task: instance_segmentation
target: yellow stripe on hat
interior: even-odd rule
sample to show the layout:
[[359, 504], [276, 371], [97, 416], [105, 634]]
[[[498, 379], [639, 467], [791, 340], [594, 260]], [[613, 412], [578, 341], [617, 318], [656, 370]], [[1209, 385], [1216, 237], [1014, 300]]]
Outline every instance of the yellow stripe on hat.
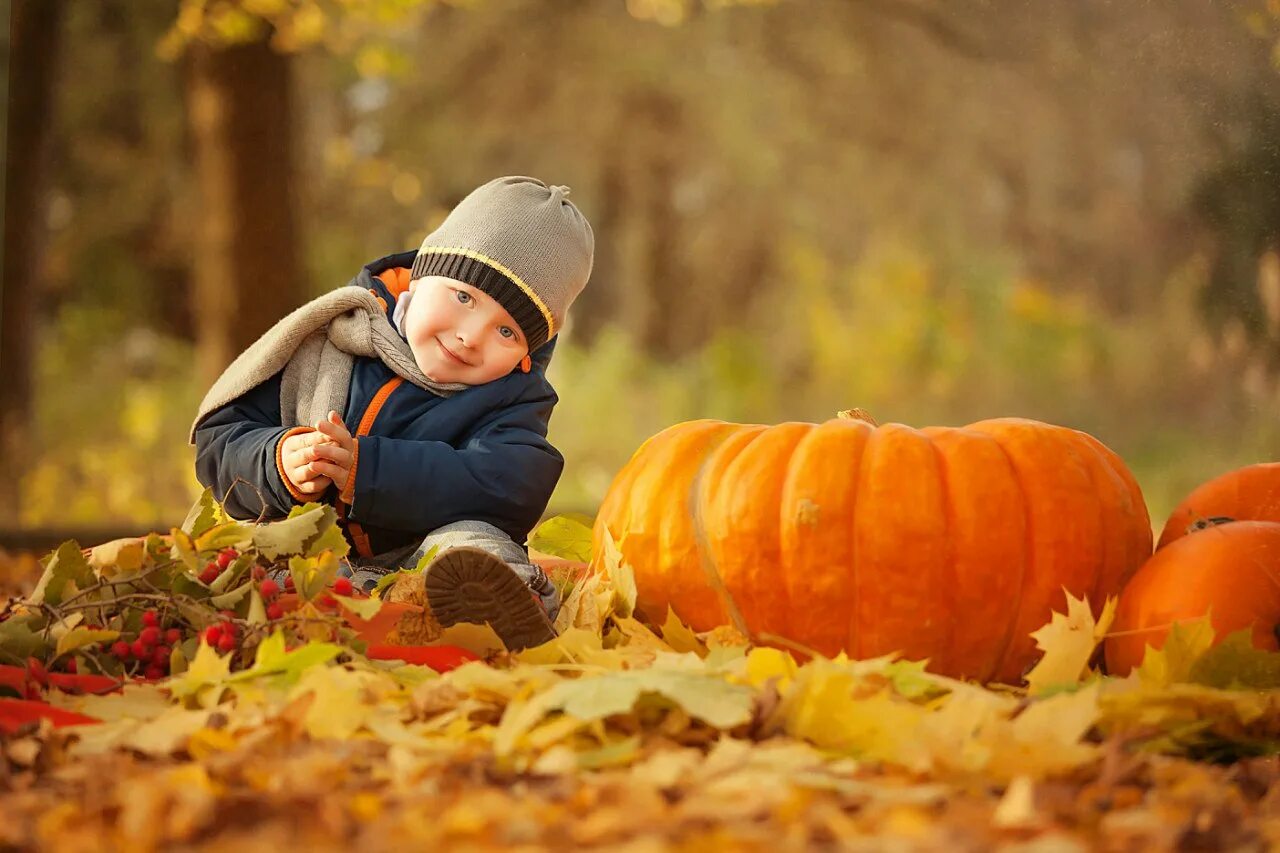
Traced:
[[426, 254], [458, 255], [477, 260], [492, 267], [504, 275], [519, 287], [522, 292], [531, 300], [542, 315], [548, 326], [548, 339], [556, 334], [556, 330], [553, 316], [547, 306], [531, 287], [518, 275], [500, 262], [488, 256], [470, 249], [454, 247], [422, 246], [419, 250], [419, 255]]

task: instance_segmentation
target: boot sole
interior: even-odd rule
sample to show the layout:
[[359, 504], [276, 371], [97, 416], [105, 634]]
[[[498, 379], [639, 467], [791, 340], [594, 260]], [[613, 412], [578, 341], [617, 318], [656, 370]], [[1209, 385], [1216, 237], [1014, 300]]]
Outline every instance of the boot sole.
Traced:
[[435, 619], [445, 628], [460, 622], [489, 624], [511, 651], [537, 646], [554, 639], [556, 635], [553, 625], [532, 592], [509, 565], [488, 552], [472, 547], [463, 546], [450, 549], [439, 555], [424, 571], [424, 586], [427, 602]]

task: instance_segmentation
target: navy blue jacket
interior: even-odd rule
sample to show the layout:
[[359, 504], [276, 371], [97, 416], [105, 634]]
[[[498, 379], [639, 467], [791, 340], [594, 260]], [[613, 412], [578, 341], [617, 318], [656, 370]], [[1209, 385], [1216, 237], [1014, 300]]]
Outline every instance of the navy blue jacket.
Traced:
[[[358, 443], [354, 493], [348, 486], [349, 505], [332, 486], [322, 499], [336, 506], [349, 540], [361, 556], [379, 555], [418, 540], [437, 527], [464, 519], [491, 522], [521, 545], [542, 514], [563, 469], [563, 457], [546, 439], [550, 414], [558, 398], [544, 373], [555, 346], [554, 338], [532, 355], [532, 367], [444, 398], [401, 380], [379, 359], [356, 357], [343, 421]], [[282, 478], [276, 459], [277, 443], [291, 430], [280, 422], [280, 374], [210, 414], [195, 428], [196, 475], [235, 518], [282, 518], [297, 502]], [[370, 289], [386, 302], [389, 321], [397, 301], [377, 275], [385, 270], [412, 266], [414, 251], [387, 256], [364, 267], [351, 284]], [[385, 400], [370, 409], [381, 389]]]

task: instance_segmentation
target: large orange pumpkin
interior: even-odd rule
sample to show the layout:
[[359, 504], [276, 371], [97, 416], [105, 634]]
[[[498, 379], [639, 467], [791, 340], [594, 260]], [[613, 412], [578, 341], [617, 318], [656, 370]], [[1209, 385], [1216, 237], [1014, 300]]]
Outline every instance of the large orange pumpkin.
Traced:
[[676, 425], [647, 440], [613, 481], [600, 510], [594, 530], [598, 555], [606, 528], [636, 572], [639, 610], [649, 618], [662, 620], [669, 605], [695, 629], [704, 630], [730, 621], [715, 587], [722, 586], [752, 633], [772, 633], [829, 655], [844, 650], [859, 658], [899, 651], [912, 658], [930, 658], [933, 672], [980, 679], [1017, 680], [1038, 654], [1029, 634], [1065, 608], [1064, 588], [1100, 607], [1151, 554], [1152, 533], [1141, 490], [1118, 456], [1086, 433], [1023, 419], [988, 420], [960, 428], [879, 426], [858, 417], [843, 417], [818, 424], [744, 425], [705, 419]]
[[1234, 470], [1213, 479], [1197, 487], [1172, 512], [1159, 539], [1158, 550], [1189, 533], [1195, 531], [1217, 520], [1255, 520], [1280, 522], [1280, 463], [1259, 463]]
[[1253, 645], [1259, 649], [1278, 650], [1276, 628], [1280, 623], [1280, 523], [1261, 521], [1241, 521], [1210, 526], [1158, 550], [1129, 581], [1120, 598], [1105, 650], [1109, 674], [1125, 675], [1142, 661], [1147, 645], [1162, 649], [1172, 623], [1210, 617], [1217, 643], [1233, 632], [1251, 627]]

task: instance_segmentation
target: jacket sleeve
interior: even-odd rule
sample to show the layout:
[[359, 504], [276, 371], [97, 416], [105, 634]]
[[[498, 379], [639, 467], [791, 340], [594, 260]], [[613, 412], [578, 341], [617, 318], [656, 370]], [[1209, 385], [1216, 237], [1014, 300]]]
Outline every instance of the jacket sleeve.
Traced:
[[543, 513], [563, 469], [563, 457], [546, 439], [547, 424], [555, 401], [553, 397], [515, 403], [499, 409], [459, 448], [445, 442], [370, 436], [358, 438], [353, 490], [349, 482], [350, 520], [386, 528], [426, 533], [448, 523], [465, 520], [484, 520], [503, 530], [521, 545]]
[[195, 430], [196, 459], [195, 466], [198, 482], [212, 490], [215, 499], [222, 501], [228, 514], [237, 519], [277, 518], [285, 516], [297, 503], [280, 473], [277, 461], [277, 447], [284, 436], [299, 429], [282, 427], [279, 407], [280, 379], [278, 375], [208, 415]]

